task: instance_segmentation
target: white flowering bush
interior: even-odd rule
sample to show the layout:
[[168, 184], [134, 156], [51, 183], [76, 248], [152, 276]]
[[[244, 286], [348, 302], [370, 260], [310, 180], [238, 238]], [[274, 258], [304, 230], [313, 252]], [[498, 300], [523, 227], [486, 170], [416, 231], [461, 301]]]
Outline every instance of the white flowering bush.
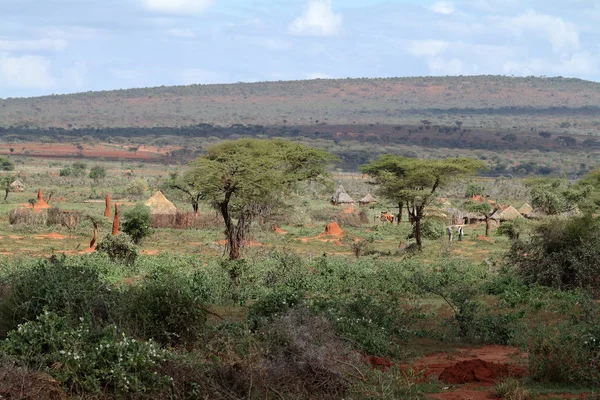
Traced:
[[0, 347], [5, 353], [21, 361], [30, 367], [45, 371], [61, 382], [69, 391], [98, 393], [107, 390], [115, 393], [144, 392], [169, 384], [170, 379], [155, 372], [160, 363], [166, 360], [169, 354], [150, 341], [139, 341], [122, 334], [114, 324], [99, 328], [95, 328], [88, 322], [82, 319], [77, 326], [72, 326], [67, 319], [52, 312], [44, 312], [36, 320], [19, 325], [17, 329], [10, 332]]

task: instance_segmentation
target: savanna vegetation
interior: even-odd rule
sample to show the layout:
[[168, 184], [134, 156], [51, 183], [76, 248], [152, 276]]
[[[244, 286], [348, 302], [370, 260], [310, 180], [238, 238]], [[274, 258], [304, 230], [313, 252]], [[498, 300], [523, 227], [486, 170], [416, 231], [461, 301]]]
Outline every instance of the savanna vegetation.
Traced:
[[[562, 177], [547, 179], [487, 178], [477, 173], [494, 167], [493, 161], [467, 158], [420, 159], [388, 154], [363, 165], [364, 175], [335, 172], [336, 157], [321, 149], [282, 140], [239, 139], [211, 145], [188, 166], [95, 160], [91, 163], [24, 158], [5, 176], [23, 181], [24, 192], [12, 191], [0, 206], [0, 395], [7, 398], [142, 399], [413, 399], [460, 394], [465, 388], [452, 370], [476, 376], [487, 370], [488, 387], [471, 381], [474, 394], [503, 398], [594, 397], [600, 382], [600, 312], [598, 308], [600, 251], [599, 185], [597, 168], [575, 180]], [[152, 226], [155, 215], [143, 202], [159, 188], [179, 210], [171, 226]], [[370, 191], [378, 202], [351, 209], [330, 204], [329, 199], [338, 183], [357, 201]], [[538, 218], [497, 219], [493, 211], [529, 202]], [[448, 241], [446, 227], [464, 226], [465, 237]], [[48, 211], [36, 210], [36, 189], [42, 188]], [[379, 220], [381, 211], [401, 214], [402, 223]], [[467, 225], [459, 211], [479, 222]], [[191, 224], [176, 224], [184, 212]], [[115, 221], [115, 204], [119, 205], [119, 222]], [[92, 233], [98, 242], [88, 245]]]

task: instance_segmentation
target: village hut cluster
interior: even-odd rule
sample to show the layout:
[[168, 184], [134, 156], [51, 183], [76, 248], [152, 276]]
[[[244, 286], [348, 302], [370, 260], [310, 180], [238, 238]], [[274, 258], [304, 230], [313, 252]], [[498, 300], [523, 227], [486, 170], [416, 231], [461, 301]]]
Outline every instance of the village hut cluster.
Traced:
[[[331, 204], [335, 206], [354, 206], [355, 202], [353, 198], [347, 193], [344, 187], [340, 184], [335, 191], [330, 200]], [[359, 206], [366, 207], [378, 202], [370, 193], [368, 193], [359, 200]]]

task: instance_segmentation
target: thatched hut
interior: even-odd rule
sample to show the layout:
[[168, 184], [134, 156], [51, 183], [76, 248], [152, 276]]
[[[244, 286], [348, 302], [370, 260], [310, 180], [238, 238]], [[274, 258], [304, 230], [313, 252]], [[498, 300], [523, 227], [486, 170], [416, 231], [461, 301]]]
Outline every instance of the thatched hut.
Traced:
[[526, 216], [532, 212], [534, 211], [532, 206], [527, 203], [524, 203], [518, 211], [524, 216]]
[[363, 197], [363, 198], [359, 200], [359, 205], [362, 206], [367, 206], [375, 203], [378, 201], [369, 193]]
[[540, 209], [535, 209], [526, 215], [526, 216], [528, 219], [539, 220], [544, 218], [548, 216], [548, 214], [542, 210]]
[[178, 210], [175, 205], [166, 198], [161, 191], [157, 191], [153, 196], [144, 203], [151, 211], [151, 225], [154, 227], [161, 227], [172, 226], [175, 224]]
[[496, 212], [493, 216], [492, 214], [491, 219], [502, 221], [511, 221], [523, 217], [519, 211], [515, 208], [513, 206], [509, 206], [501, 212]]
[[347, 194], [343, 186], [339, 185], [331, 199], [331, 203], [334, 205], [354, 205], [355, 201]]
[[10, 184], [10, 190], [14, 192], [22, 192], [25, 190], [25, 186], [21, 181], [17, 179]]

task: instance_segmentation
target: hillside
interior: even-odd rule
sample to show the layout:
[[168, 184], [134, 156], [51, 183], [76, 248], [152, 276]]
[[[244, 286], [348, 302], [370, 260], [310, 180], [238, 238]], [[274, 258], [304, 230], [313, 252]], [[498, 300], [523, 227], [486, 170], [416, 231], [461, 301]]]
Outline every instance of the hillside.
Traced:
[[445, 77], [321, 80], [220, 85], [198, 85], [92, 92], [67, 95], [53, 95], [44, 97], [0, 100], [0, 127], [57, 128], [150, 127], [181, 127], [207, 123], [224, 126], [235, 124], [258, 125], [377, 124], [386, 125], [419, 123], [426, 119], [437, 125], [449, 118], [448, 124], [460, 118], [473, 127], [501, 127], [553, 129], [560, 128], [570, 133], [595, 134], [600, 123], [600, 84], [576, 79], [556, 78], [517, 78], [493, 76]]

